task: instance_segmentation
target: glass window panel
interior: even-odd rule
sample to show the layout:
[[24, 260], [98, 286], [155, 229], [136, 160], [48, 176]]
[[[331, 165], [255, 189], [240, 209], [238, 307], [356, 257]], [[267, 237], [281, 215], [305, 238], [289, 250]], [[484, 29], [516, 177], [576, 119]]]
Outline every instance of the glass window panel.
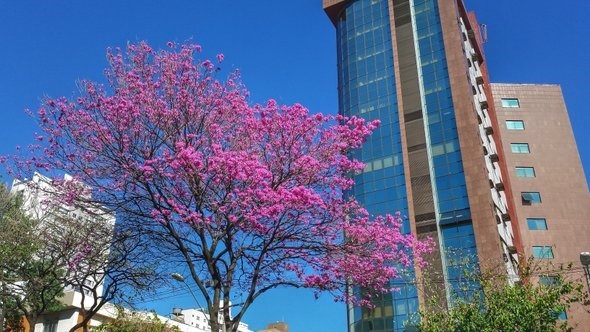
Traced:
[[441, 155], [444, 154], [444, 145], [442, 144], [438, 144], [440, 145], [436, 145], [432, 146], [432, 155], [435, 156]]
[[517, 177], [536, 177], [535, 172], [533, 167], [515, 167]]
[[456, 146], [454, 142], [449, 142], [445, 144], [445, 149], [447, 153], [450, 153], [456, 151]]
[[551, 286], [560, 284], [559, 283], [559, 277], [555, 276], [547, 275], [543, 275], [539, 277], [539, 283], [542, 285]]
[[529, 231], [530, 230], [547, 230], [547, 223], [545, 218], [527, 218], [527, 223]]
[[382, 160], [380, 159], [373, 161], [373, 170], [378, 170], [382, 169], [383, 165]]
[[407, 313], [406, 301], [395, 301], [395, 313], [396, 315], [405, 314]]
[[385, 159], [384, 157], [383, 163], [383, 167], [385, 168], [393, 166], [393, 158], [391, 157], [386, 157]]
[[502, 107], [509, 108], [518, 108], [520, 107], [519, 100], [516, 98], [503, 98], [502, 97], [501, 102]]
[[532, 247], [533, 251], [533, 257], [539, 259], [550, 259], [554, 258], [554, 255], [551, 246], [534, 246]]
[[537, 204], [541, 203], [541, 197], [539, 192], [522, 192], [521, 194], [522, 202], [523, 204], [528, 205], [533, 204]]
[[393, 315], [393, 306], [391, 304], [387, 304], [384, 308], [383, 306], [383, 316], [388, 317], [394, 316]]
[[506, 120], [506, 126], [508, 130], [524, 130], [524, 121], [520, 120]]
[[514, 153], [522, 154], [526, 154], [530, 153], [530, 151], [528, 143], [511, 143], [511, 152]]
[[51, 320], [43, 323], [43, 332], [56, 332], [57, 330], [57, 325], [59, 323], [55, 320]]

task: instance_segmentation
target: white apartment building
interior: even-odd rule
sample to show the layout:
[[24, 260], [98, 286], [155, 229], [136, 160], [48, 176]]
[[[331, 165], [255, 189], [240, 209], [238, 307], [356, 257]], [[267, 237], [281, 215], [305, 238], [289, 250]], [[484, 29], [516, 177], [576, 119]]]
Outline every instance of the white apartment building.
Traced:
[[[96, 238], [92, 238], [84, 233], [80, 243], [88, 241], [88, 248], [92, 248], [98, 252], [95, 257], [108, 259], [111, 238], [115, 223], [115, 214], [103, 207], [89, 204], [85, 206], [66, 204], [64, 200], [65, 194], [59, 191], [51, 179], [39, 173], [35, 172], [32, 179], [14, 180], [12, 185], [11, 192], [20, 194], [23, 199], [23, 209], [31, 216], [39, 220], [39, 237], [49, 242], [49, 246], [55, 245], [57, 250], [61, 249], [60, 237], [64, 234], [75, 234], [76, 229], [69, 229], [73, 226], [86, 226], [96, 230]], [[84, 244], [70, 250], [64, 250], [64, 253], [69, 253], [71, 257], [63, 257], [63, 263], [71, 276], [71, 280], [78, 279], [77, 285], [64, 285], [64, 296], [60, 299], [67, 309], [55, 314], [48, 316], [46, 320], [40, 320], [32, 331], [44, 332], [67, 331], [80, 320], [79, 314], [80, 308], [90, 308], [97, 300], [91, 290], [95, 290], [99, 297], [103, 294], [102, 269], [90, 266], [85, 266], [84, 255]], [[112, 316], [108, 305], [97, 316], [98, 320], [90, 325], [99, 325], [102, 318]], [[71, 185], [77, 186], [80, 190], [80, 195], [90, 195], [90, 188], [80, 183], [72, 182]], [[63, 182], [74, 181], [70, 175], [64, 175]], [[74, 269], [70, 264], [78, 264]]]
[[[211, 332], [210, 321], [210, 317], [205, 308], [198, 308], [184, 309], [174, 308], [170, 324], [178, 326], [183, 332]], [[238, 332], [252, 332], [246, 323], [240, 322], [238, 329]], [[222, 319], [220, 314], [219, 320], [221, 323]], [[177, 322], [180, 325], [176, 325]]]
[[[23, 208], [32, 216], [40, 221], [41, 234], [44, 227], [50, 225], [54, 228], [48, 231], [54, 231], [59, 232], [66, 231], [67, 223], [61, 225], [55, 220], [74, 220], [79, 222], [75, 225], [84, 225], [85, 221], [91, 225], [103, 226], [107, 230], [102, 233], [111, 233], [115, 224], [115, 214], [104, 207], [91, 205], [78, 207], [65, 203], [60, 203], [60, 196], [65, 196], [56, 187], [50, 178], [35, 172], [31, 179], [15, 180], [11, 189], [12, 193], [20, 193], [23, 198]], [[64, 296], [60, 299], [65, 306], [65, 310], [41, 316], [35, 327], [28, 331], [35, 332], [65, 332], [82, 320], [81, 309], [91, 307], [96, 300], [88, 290], [83, 287], [65, 286]], [[183, 332], [212, 332], [209, 322], [209, 316], [203, 308], [180, 309], [175, 307], [172, 316], [168, 317], [156, 315], [157, 319], [169, 325], [176, 326]], [[103, 323], [116, 318], [118, 314], [118, 310], [116, 306], [110, 303], [105, 303], [89, 322], [89, 326], [97, 326]], [[90, 288], [95, 288], [98, 294], [102, 294], [103, 286], [100, 281], [90, 277], [82, 282]], [[81, 189], [79, 195], [90, 197], [90, 188], [81, 183], [71, 182]], [[153, 316], [154, 313], [142, 311], [136, 312], [126, 309], [125, 313], [148, 317]], [[245, 323], [240, 323], [238, 332], [252, 332]], [[74, 181], [71, 176], [65, 175], [63, 181]], [[105, 239], [103, 234], [102, 242], [109, 243], [110, 238]], [[93, 269], [82, 265], [81, 269]], [[48, 236], [48, 241], [53, 237]], [[222, 321], [221, 315], [218, 320]]]

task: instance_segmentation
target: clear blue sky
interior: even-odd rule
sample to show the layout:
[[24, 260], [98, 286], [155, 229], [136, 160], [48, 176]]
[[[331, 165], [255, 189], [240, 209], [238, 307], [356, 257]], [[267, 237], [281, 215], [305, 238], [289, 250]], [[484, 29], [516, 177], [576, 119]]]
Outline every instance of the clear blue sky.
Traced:
[[[250, 1], [228, 0], [173, 0], [167, 1], [145, 0], [11, 1], [0, 1], [0, 156], [14, 152], [14, 146], [30, 144], [35, 128], [35, 123], [22, 112], [26, 108], [36, 109], [42, 96], [72, 96], [76, 90], [75, 81], [79, 79], [103, 80], [102, 72], [106, 65], [105, 49], [110, 46], [123, 46], [128, 42], [146, 40], [156, 47], [163, 47], [167, 41], [181, 42], [191, 39], [203, 46], [205, 55], [211, 57], [220, 52], [226, 55], [225, 68], [239, 68], [255, 103], [272, 97], [283, 103], [300, 102], [314, 112], [335, 113], [337, 109], [335, 30], [321, 9], [321, 0], [262, 0]], [[574, 5], [556, 5], [552, 0], [465, 0], [468, 8], [477, 12], [480, 22], [488, 25], [487, 59], [492, 81], [515, 83], [556, 83], [562, 86], [587, 178], [590, 174], [590, 113], [588, 109], [590, 66], [590, 26], [587, 21], [590, 14], [590, 1], [576, 1]], [[299, 290], [280, 290], [264, 297], [252, 307], [244, 320], [255, 330], [264, 327], [268, 321], [286, 320], [294, 332], [345, 331], [345, 307], [341, 304], [335, 304], [327, 294], [317, 301], [310, 292]], [[170, 312], [172, 306], [193, 307], [193, 301], [188, 293], [159, 301], [158, 309], [163, 313]]]

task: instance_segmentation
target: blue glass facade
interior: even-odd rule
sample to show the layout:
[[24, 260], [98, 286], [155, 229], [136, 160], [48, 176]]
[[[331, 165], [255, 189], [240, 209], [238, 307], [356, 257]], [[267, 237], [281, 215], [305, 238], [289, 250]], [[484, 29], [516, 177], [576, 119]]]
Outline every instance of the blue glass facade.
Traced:
[[340, 113], [347, 116], [357, 116], [370, 120], [379, 119], [382, 123], [367, 140], [361, 149], [355, 151], [354, 157], [366, 163], [365, 171], [355, 177], [356, 184], [353, 192], [354, 196], [374, 214], [381, 214], [399, 211], [406, 213], [407, 209], [404, 173], [402, 159], [402, 151], [393, 63], [393, 55], [387, 4], [387, 0], [363, 0], [352, 3], [338, 22], [338, 54], [340, 97]]
[[[370, 120], [379, 119], [381, 124], [359, 150], [354, 151], [354, 157], [366, 164], [364, 171], [355, 176], [355, 187], [349, 192], [374, 215], [400, 212], [405, 216], [408, 211], [407, 184], [404, 166], [402, 139], [399, 120], [401, 111], [398, 107], [397, 83], [394, 68], [395, 41], [391, 39], [393, 23], [397, 27], [411, 23], [415, 49], [416, 64], [411, 69], [419, 76], [421, 116], [424, 120], [423, 135], [428, 153], [429, 174], [431, 182], [438, 237], [442, 244], [442, 266], [451, 299], [468, 296], [479, 288], [463, 271], [478, 272], [478, 260], [460, 148], [437, 0], [406, 0], [406, 6], [411, 9], [408, 17], [401, 9], [396, 23], [390, 16], [389, 0], [358, 0], [346, 2], [342, 7], [335, 22], [337, 30], [339, 90], [339, 112], [346, 116], [357, 116]], [[349, 310], [349, 332], [404, 331], [404, 326], [419, 310], [413, 270], [409, 268], [404, 278], [391, 281], [399, 290], [374, 300], [375, 307], [371, 309], [354, 307]], [[404, 220], [404, 232], [410, 232], [409, 220]]]
[[[473, 229], [460, 147], [448, 71], [438, 4], [436, 0], [415, 0], [409, 2], [413, 5], [415, 36], [418, 47], [418, 64], [421, 76], [423, 103], [427, 125], [431, 163], [431, 174], [434, 178], [436, 194], [437, 222], [441, 231], [444, 260], [446, 266], [447, 282], [451, 287], [450, 292], [451, 298], [468, 296], [470, 292], [475, 291], [479, 286], [472, 282], [465, 283], [465, 277], [473, 273], [477, 274], [479, 269]], [[461, 275], [458, 275], [458, 271], [467, 271]]]
[[[352, 3], [347, 7], [337, 23], [338, 39], [338, 52], [340, 113], [347, 116], [357, 116], [370, 120], [379, 119], [382, 123], [367, 140], [361, 149], [355, 151], [354, 157], [366, 164], [365, 171], [355, 176], [355, 185], [352, 193], [373, 215], [392, 214], [398, 211], [407, 215], [407, 202], [406, 185], [403, 164], [401, 139], [395, 81], [388, 0], [360, 0]], [[381, 297], [373, 302], [377, 306], [372, 309], [354, 308], [350, 316], [350, 330], [355, 332], [400, 330], [410, 314], [418, 310], [418, 300], [415, 286], [396, 280], [392, 281], [399, 290], [390, 295]], [[409, 233], [409, 221], [405, 220], [403, 229]], [[409, 276], [413, 275], [413, 271], [408, 271]]]

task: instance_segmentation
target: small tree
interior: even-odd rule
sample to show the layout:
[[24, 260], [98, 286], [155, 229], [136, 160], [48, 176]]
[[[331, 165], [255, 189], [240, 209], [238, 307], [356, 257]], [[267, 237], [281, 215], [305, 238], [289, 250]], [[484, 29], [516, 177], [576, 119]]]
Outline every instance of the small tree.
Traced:
[[541, 267], [530, 260], [521, 273], [523, 281], [512, 285], [507, 281], [505, 276], [478, 276], [470, 275], [469, 280], [478, 282], [481, 286], [481, 292], [472, 292], [473, 296], [469, 298], [455, 298], [452, 307], [448, 310], [440, 310], [436, 306], [428, 308], [420, 314], [418, 329], [425, 332], [450, 332], [461, 331], [465, 332], [520, 331], [568, 331], [572, 329], [566, 320], [561, 319], [567, 309], [574, 303], [588, 305], [588, 295], [584, 290], [583, 283], [578, 280], [571, 280], [568, 276], [572, 266], [560, 266], [556, 268]]
[[60, 303], [58, 299], [63, 293], [61, 281], [64, 271], [59, 264], [61, 258], [57, 255], [41, 255], [45, 248], [45, 243], [41, 240], [37, 231], [38, 220], [32, 218], [24, 212], [21, 196], [10, 194], [3, 185], [0, 189], [0, 249], [0, 299], [2, 303], [2, 312], [1, 323], [6, 317], [12, 328], [20, 322], [20, 317], [25, 317], [29, 326], [34, 326], [39, 316], [45, 312], [60, 309]]
[[[156, 280], [154, 270], [144, 263], [145, 247], [147, 243], [137, 232], [131, 233], [122, 227], [116, 228], [114, 223], [115, 217], [113, 213], [101, 206], [88, 201], [90, 197], [87, 192], [88, 187], [70, 179], [55, 184], [46, 177], [36, 174], [31, 181], [17, 182], [13, 188], [24, 199], [25, 205], [22, 209], [26, 214], [39, 220], [32, 233], [41, 240], [42, 245], [34, 252], [33, 262], [49, 262], [46, 273], [56, 275], [56, 287], [70, 291], [76, 291], [79, 295], [79, 303], [70, 303], [79, 307], [81, 317], [75, 325], [70, 328], [71, 332], [81, 329], [86, 332], [91, 318], [108, 302], [125, 303], [137, 291], [144, 291]], [[75, 203], [67, 197], [65, 187], [70, 188], [69, 193], [75, 192], [80, 196]]]
[[135, 332], [139, 331], [146, 332], [180, 332], [177, 326], [172, 326], [161, 321], [155, 313], [147, 313], [127, 312], [121, 307], [117, 307], [118, 313], [117, 318], [92, 329], [93, 332]]
[[113, 223], [96, 215], [93, 221], [68, 218], [54, 218], [50, 223], [53, 229], [57, 227], [61, 228], [62, 232], [54, 232], [50, 229], [48, 237], [55, 245], [54, 250], [67, 257], [66, 266], [66, 273], [62, 280], [62, 284], [80, 293], [79, 305], [81, 318], [75, 325], [70, 328], [71, 332], [77, 331], [81, 328], [83, 332], [88, 330], [90, 320], [104, 305], [110, 302], [125, 304], [132, 300], [133, 295], [139, 292], [146, 292], [157, 279], [154, 269], [150, 267], [149, 262], [144, 262], [145, 256], [144, 246], [147, 242], [135, 234], [130, 234], [120, 229], [114, 229]]
[[[217, 62], [194, 60], [200, 46], [169, 44], [170, 50], [157, 52], [145, 43], [129, 46], [126, 55], [119, 50], [107, 52], [110, 65], [107, 88], [92, 82], [83, 82], [81, 96], [73, 101], [63, 98], [47, 100], [37, 114], [42, 131], [35, 157], [22, 161], [20, 165], [65, 171], [93, 188], [95, 202], [115, 210], [127, 222], [134, 221], [135, 230], [145, 230], [168, 261], [182, 262], [205, 300], [210, 317], [222, 317], [211, 321], [212, 331], [218, 331], [222, 327], [235, 332], [246, 310], [261, 295], [274, 288], [283, 286], [304, 287], [331, 292], [337, 300], [366, 303], [363, 298], [353, 298], [346, 289], [347, 282], [377, 293], [391, 291], [390, 280], [399, 273], [396, 267], [412, 265], [429, 246], [400, 233], [401, 221], [399, 216], [374, 217], [369, 215], [354, 199], [345, 199], [342, 193], [352, 187], [352, 174], [363, 171], [363, 164], [348, 157], [351, 149], [359, 148], [379, 121], [365, 122], [361, 119], [310, 114], [302, 105], [282, 106], [271, 100], [265, 105], [248, 106], [248, 94], [235, 72], [225, 82], [215, 78], [222, 55], [217, 56]], [[73, 200], [86, 196], [73, 193], [65, 195]], [[230, 315], [230, 305], [236, 316]]]
[[[145, 239], [141, 239], [139, 234], [128, 234], [119, 230], [109, 232], [111, 238], [100, 238], [101, 234], [92, 223], [77, 229], [88, 235], [85, 239], [94, 239], [98, 241], [77, 263], [79, 268], [70, 268], [69, 273], [64, 282], [74, 288], [79, 290], [82, 295], [80, 302], [81, 313], [82, 319], [75, 325], [70, 328], [71, 332], [82, 330], [87, 331], [91, 319], [105, 304], [110, 303], [128, 304], [133, 302], [133, 298], [135, 294], [149, 292], [153, 285], [160, 281], [149, 261], [146, 262], [146, 254], [149, 250], [144, 250], [146, 243]], [[87, 248], [85, 243], [79, 243], [78, 248]], [[92, 283], [87, 282], [92, 279]]]

